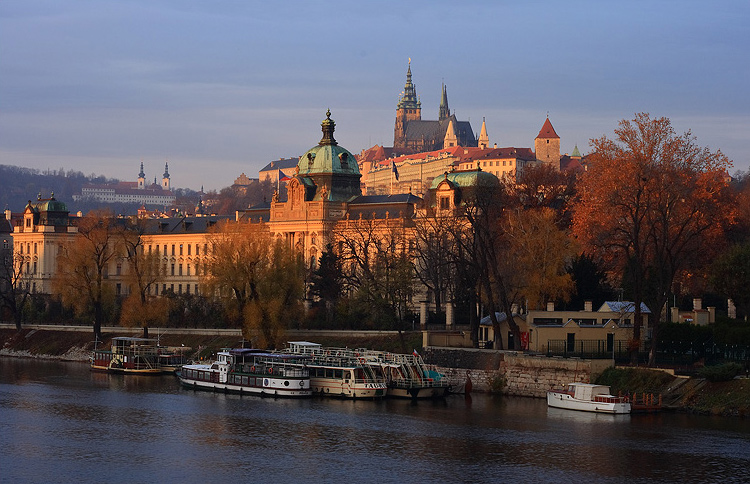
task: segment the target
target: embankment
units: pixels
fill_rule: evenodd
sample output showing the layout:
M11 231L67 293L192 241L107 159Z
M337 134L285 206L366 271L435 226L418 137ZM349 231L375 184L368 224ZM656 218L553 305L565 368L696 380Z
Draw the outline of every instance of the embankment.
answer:
M470 377L474 391L543 398L548 390L573 381L594 382L605 372L604 378L611 377L609 360L591 360L539 357L513 352L474 349L429 347L421 349L426 362L436 365L452 376L460 378ZM644 392L660 394L667 409L705 414L739 417L750 417L750 378L741 378L726 382L713 383L700 379L674 377L667 372L647 369L618 369L618 380L599 382L611 385L614 391ZM87 361L95 345L108 346L112 337L141 334L121 328L105 328L102 341L94 343L92 331L29 328L19 331L4 325L0 330L0 356L47 358L75 361ZM421 346L421 333L371 332L304 331L288 333L289 339L306 339L330 346L356 348L363 347L408 354ZM219 348L234 347L246 343L238 330L213 330L207 331L171 330L163 332L152 331L151 337L158 335L162 346L189 348L185 354L191 359L210 358Z

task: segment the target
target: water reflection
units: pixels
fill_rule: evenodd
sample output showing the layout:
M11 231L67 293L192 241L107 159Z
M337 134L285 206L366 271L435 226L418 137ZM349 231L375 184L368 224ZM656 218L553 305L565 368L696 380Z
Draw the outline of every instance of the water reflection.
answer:
M123 376L89 372L86 364L0 359L0 435L10 444L0 451L1 480L11 482L90 482L104 479L109 482L152 482L157 481L216 482L241 480L252 482L346 481L369 482L454 482L586 480L596 482L743 482L748 475L750 432L747 421L665 414L632 416L601 415L548 409L543 400L475 395L469 401L460 395L437 401L384 400L375 402L340 400L279 400L183 390L174 377Z

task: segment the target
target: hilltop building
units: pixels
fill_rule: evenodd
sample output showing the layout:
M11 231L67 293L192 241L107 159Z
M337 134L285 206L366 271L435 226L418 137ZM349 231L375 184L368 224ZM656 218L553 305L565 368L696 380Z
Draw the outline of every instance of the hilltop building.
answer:
M397 103L393 147L402 154L407 154L430 151L459 146L478 146L469 121L458 121L455 115L450 113L448 102L446 85L442 85L441 99L438 120L422 120L421 103L416 92L416 88L412 81L411 69L409 64L404 92Z
M586 169L577 148L572 156L560 155L560 139L548 117L544 122L534 142L534 149L521 147L508 147L498 148L496 143L491 147L486 122L483 118L479 136L475 136L469 122L458 121L449 109L446 85L442 85L441 99L437 121L422 120L422 106L412 79L411 67L409 63L405 87L397 105L393 147L374 146L361 152L357 158L362 178L362 191L369 195L409 193L424 195L435 177L448 171L482 169L500 178L507 177L513 178L531 163L546 163L562 170L581 170Z
M176 198L171 189L170 175L167 162L159 185L155 177L153 184L147 184L142 161L139 174L136 182L121 182L114 184L88 184L83 186L80 195L73 195L73 200L90 199L106 203L133 203L153 205L170 206L175 202Z

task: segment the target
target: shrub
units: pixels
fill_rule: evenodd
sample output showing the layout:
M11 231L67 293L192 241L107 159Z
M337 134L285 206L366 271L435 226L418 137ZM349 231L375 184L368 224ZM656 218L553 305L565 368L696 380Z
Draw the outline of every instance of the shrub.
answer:
M712 382L719 382L732 380L736 376L742 372L743 368L739 363L726 363L724 364L703 367L698 371L698 376Z

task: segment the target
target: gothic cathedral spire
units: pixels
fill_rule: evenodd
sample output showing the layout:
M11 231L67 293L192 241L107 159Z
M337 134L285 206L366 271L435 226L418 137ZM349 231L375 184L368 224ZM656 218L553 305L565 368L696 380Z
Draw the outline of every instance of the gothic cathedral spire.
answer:
M442 84L442 89L441 100L439 110L439 120L442 121L450 116L450 112L448 104L447 95L447 90L445 84Z

